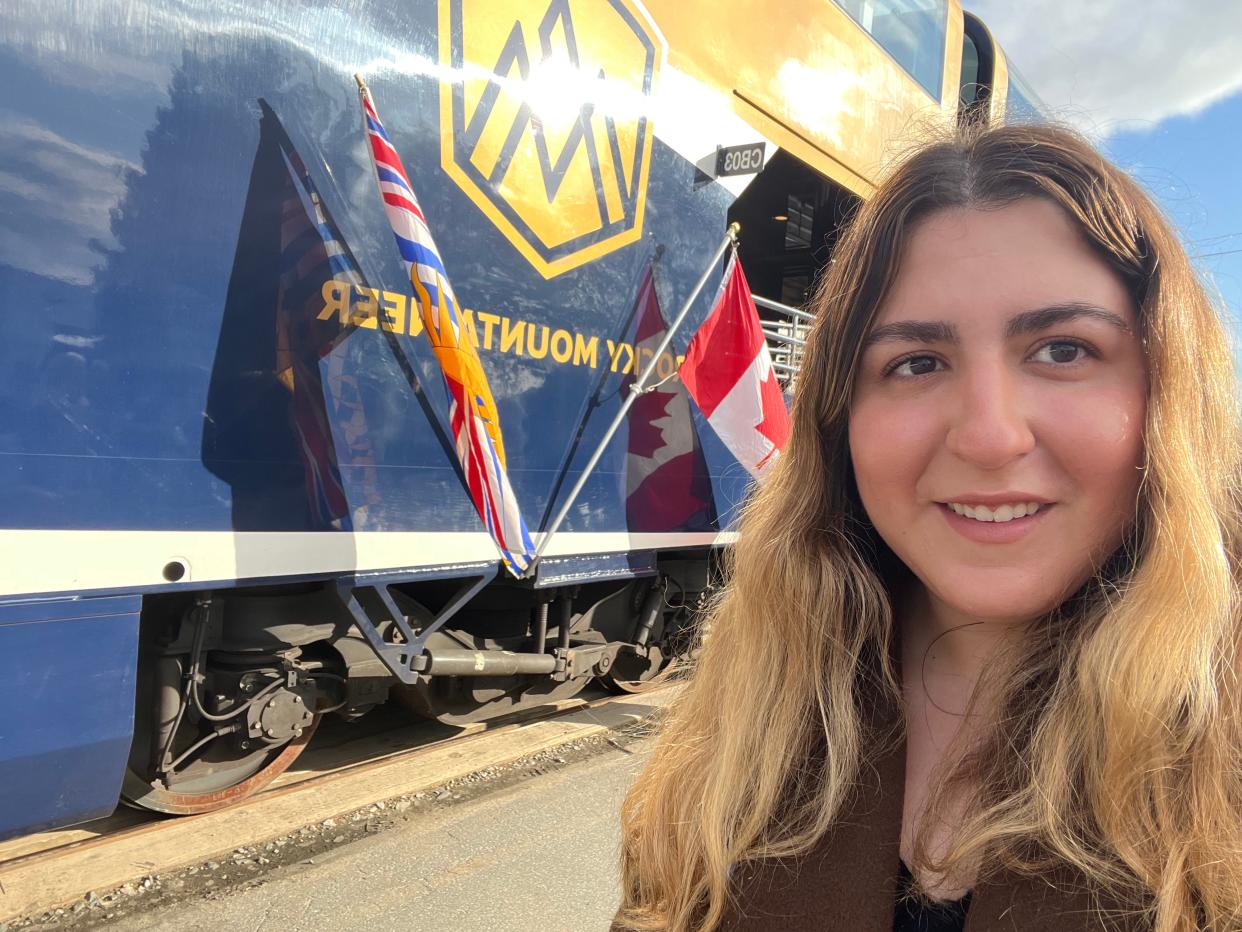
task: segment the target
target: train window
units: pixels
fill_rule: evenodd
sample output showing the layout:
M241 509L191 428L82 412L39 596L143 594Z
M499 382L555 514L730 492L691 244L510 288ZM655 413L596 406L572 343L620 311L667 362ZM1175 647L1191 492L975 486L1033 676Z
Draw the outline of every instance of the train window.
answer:
M797 308L803 307L809 298L812 284L812 276L809 269L786 270L782 278L781 286L780 303Z
M1005 122L1035 122L1043 120L1044 106L1025 79L1011 65L1009 69L1009 79L1005 110Z
M945 0L835 0L902 68L934 98L939 101L947 30L948 5Z
M810 247L813 233L814 217L814 203L790 193L787 198L784 246L786 250Z
M986 108L993 82L995 58L991 35L981 21L967 11L964 15L964 30L962 64L959 81L959 114L962 119L970 118Z
M963 47L962 63L959 82L959 106L963 108L969 107L980 99L979 68L979 50L972 36L966 35L964 40Z

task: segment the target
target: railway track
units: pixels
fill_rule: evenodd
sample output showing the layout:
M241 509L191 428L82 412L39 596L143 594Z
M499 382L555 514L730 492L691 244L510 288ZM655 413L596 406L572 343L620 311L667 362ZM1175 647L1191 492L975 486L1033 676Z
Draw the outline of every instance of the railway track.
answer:
M176 872L195 876L199 866L229 856L241 875L249 876L265 866L303 857L369 829L371 820L359 818L360 813L408 811L414 801L477 774L494 774L517 763L589 739L600 739L653 717L678 692L675 684L637 695L605 696L597 694L530 711L496 722L453 728L432 722L412 723L381 715L372 723L322 729L294 767L259 794L235 806L201 815L172 818L126 809L107 819L70 829L40 833L0 844L0 924L33 920L37 925L103 918L109 904L159 885L156 878ZM237 853L261 849L272 857L259 853L240 866Z

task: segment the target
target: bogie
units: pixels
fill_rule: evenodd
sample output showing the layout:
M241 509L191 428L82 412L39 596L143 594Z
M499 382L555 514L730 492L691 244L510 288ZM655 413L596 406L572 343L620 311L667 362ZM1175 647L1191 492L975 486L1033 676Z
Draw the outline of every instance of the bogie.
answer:
M361 631L335 586L321 582L298 587L241 589L149 598L143 610L134 740L122 794L129 804L168 813L194 813L227 806L260 790L293 763L325 715L353 721L391 699L408 713L458 727L572 699L597 677L614 690L633 691L657 685L691 656L697 610L708 588L708 561L703 558L669 561L656 575L542 589L505 581L486 587L440 627L436 619L452 588L440 582L395 585L390 590L405 627L423 642L423 672L403 683ZM403 647L405 636L396 622L380 623L376 630L385 643Z

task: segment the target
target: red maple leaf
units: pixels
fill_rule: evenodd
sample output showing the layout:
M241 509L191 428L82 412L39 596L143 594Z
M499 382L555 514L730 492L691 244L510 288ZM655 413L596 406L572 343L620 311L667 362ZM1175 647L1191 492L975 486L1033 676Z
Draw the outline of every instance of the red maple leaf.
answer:
M662 429L655 423L667 417L667 407L676 394L656 391L642 395L631 408L628 450L629 454L645 458L652 458L655 452L666 445Z
M774 372L770 368L767 376L761 383L761 398L763 418L755 429L773 444L775 449L782 449L790 432L790 422L782 391Z

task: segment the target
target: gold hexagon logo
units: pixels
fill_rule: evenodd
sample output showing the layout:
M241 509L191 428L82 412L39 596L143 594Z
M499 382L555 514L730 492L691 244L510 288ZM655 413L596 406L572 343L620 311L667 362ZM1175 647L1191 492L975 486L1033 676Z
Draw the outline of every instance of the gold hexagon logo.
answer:
M551 278L638 240L642 233L652 142L650 100L667 47L645 8L633 0L442 0L439 17L440 63L452 70L452 80L441 85L441 160L443 169L544 278Z

